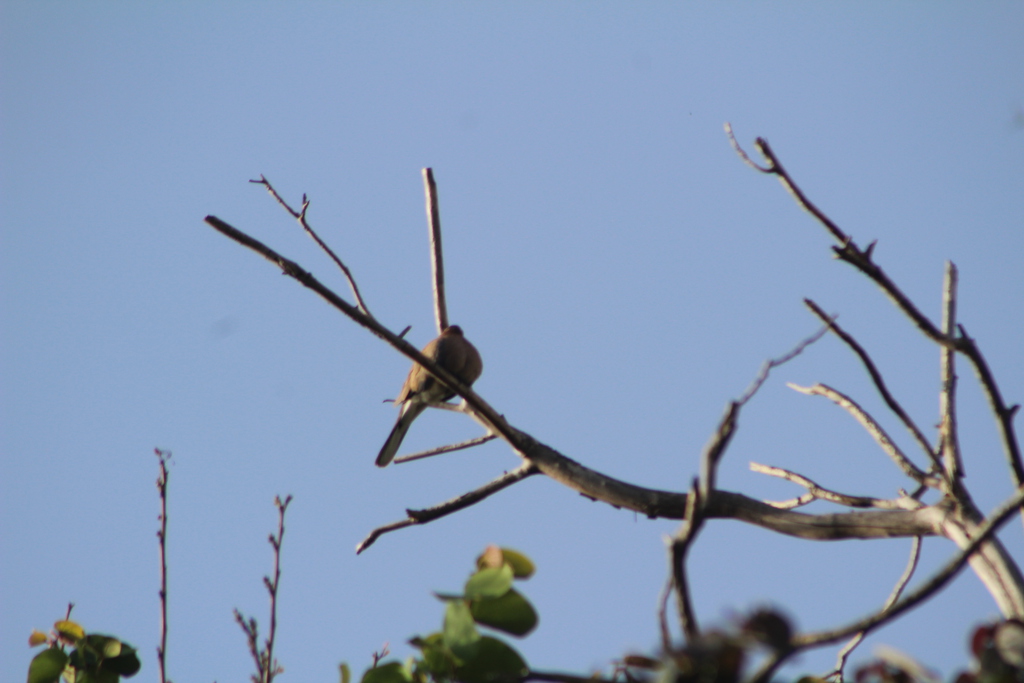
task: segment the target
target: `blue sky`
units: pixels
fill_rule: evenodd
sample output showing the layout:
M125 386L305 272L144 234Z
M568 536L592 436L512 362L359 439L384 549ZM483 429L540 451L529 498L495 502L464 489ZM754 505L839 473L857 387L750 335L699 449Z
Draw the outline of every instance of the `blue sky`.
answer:
M808 194L862 245L877 238L876 258L928 315L938 318L943 262L952 258L961 269L960 319L978 340L1010 403L1024 401L1024 284L1019 260L1024 251L1024 6L1019 3L479 3L3 3L0 7L0 552L0 676L24 676L29 630L49 627L70 600L86 629L117 634L140 648L143 680L156 680L157 568L154 446L171 450L169 674L177 681L238 680L251 672L243 637L230 617L235 606L266 621L262 576L269 571L274 495L293 494L284 551L278 654L291 681L332 680L342 659L361 672L385 641L404 657L407 637L438 628L442 610L430 591L459 589L477 552L490 542L517 547L535 558L539 573L522 588L542 615L539 630L517 645L534 667L584 672L657 644L656 601L667 571L662 538L677 527L587 501L555 483L535 477L453 518L388 535L358 558L352 548L371 528L470 489L519 464L501 444L379 471L372 462L395 417L390 405L409 367L406 360L201 221L212 213L268 243L344 293L333 267L269 197L247 181L264 173L295 204L308 192L311 221L351 267L375 316L419 345L434 336L420 168L433 166L440 189L450 312L484 356L478 392L518 427L591 467L641 485L683 490L727 401L741 394L764 359L781 354L817 328L801 299L814 298L867 347L909 412L929 431L937 420L938 355L867 281L830 257L828 237L773 180L750 171L730 150L721 125L730 120L743 144L765 135ZM690 556L697 613L710 626L766 601L783 605L803 630L839 625L878 608L903 569L910 541L809 543L729 522L709 523ZM891 498L907 482L848 416L824 401L795 394L784 383L827 382L858 399L906 443L852 355L827 338L775 374L743 414L718 485L759 498L789 498L799 489L748 471L750 460L786 467L845 492ZM861 647L855 662L883 641L950 673L966 661L967 629L997 609L974 575L964 574L940 595ZM1011 484L990 416L968 368L961 367L961 426L969 488L986 511L1009 495ZM426 414L412 427L407 450L477 435L479 427L455 414ZM954 552L946 540L928 539L919 576L925 576ZM835 656L826 649L802 657L796 670L821 673ZM1001 535L1018 561L1024 554L1019 522Z

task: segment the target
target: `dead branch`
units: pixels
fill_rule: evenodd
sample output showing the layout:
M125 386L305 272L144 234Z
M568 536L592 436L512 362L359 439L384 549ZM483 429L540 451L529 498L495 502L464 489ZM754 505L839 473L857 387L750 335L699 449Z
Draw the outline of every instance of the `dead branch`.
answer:
M979 526L970 542L926 582L909 594L889 607L846 626L831 630L794 636L792 642L796 650L805 649L833 643L862 631L867 633L890 621L930 597L943 587L962 570L972 556L1016 510L1024 501L1024 487L1021 487L1006 501L995 510L983 524Z
M318 235L309 224L306 217L309 206L309 202L305 194L303 195L301 210L297 212L285 201L267 179L262 174L259 179L249 180L250 183L263 185L271 196L290 214L298 221L303 229L314 241L334 262L343 273L351 289L358 308L366 315L372 319L372 315L361 296L357 285L350 271L334 252Z
M921 537L915 537L913 540L909 559L904 571L898 580L882 608L882 612L890 608L898 599L909 582L919 562L922 541ZM852 639L838 652L835 669L822 677L824 678L835 677L839 683L843 682L843 671L848 657L864 638L866 633L862 631L854 635Z
M644 488L623 482L585 467L508 424L503 417L472 390L461 385L455 378L408 343L334 293L296 263L216 217L208 215L206 222L224 235L263 256L357 323L388 343L402 354L421 365L466 401L470 414L498 434L523 458L535 464L542 473L589 498L656 518L683 519L686 506L686 494ZM707 502L707 517L736 519L792 536L810 539L879 538L937 534L937 518L926 511L873 511L839 514L813 515L777 509L739 493L714 491Z
M854 508L873 508L890 510L905 509L918 509L924 505L908 496L894 500L890 500L843 494L826 489L804 476L782 468L751 462L749 466L752 471L784 479L806 488L808 492L795 500L778 502L764 501L769 505L782 509L790 509L807 504L815 500L823 500Z
M765 361L755 379L740 398L735 401L738 406L742 406L749 402L767 379L771 370L788 362L803 352L806 348L820 339L828 330L828 326L832 319L826 316L825 326L809 337L805 339L783 356Z
M448 326L448 317L446 303L442 246L438 196L436 185L431 168L424 168L422 172L424 181L426 200L426 207L431 247L431 259L433 278L433 288L435 311L435 318L439 334Z
M414 453L408 455L395 458L394 463L399 464L429 457L440 454L452 452L469 448L488 442L497 438L496 435L490 434L484 436L471 439L461 442Z
M474 490L432 507L420 510L407 509L408 518L376 528L356 547L356 554L360 553L374 543L379 537L385 533L417 524L424 524L470 506L528 477L541 472L531 462L524 462L521 466Z
M717 467L735 432L741 404L735 401L730 403L718 427L705 447L701 456L700 492L703 500L708 500L710 494L716 487ZM688 514L685 519L690 519Z
M940 467L939 459L921 431L901 406L890 393L880 373L870 357L858 342L835 322L835 317L827 316L821 308L811 299L804 299L805 303L817 317L827 324L833 332L857 354L865 368L871 377L877 389L890 410L899 417L937 469Z
M947 347L941 347L941 368L940 375L942 387L940 394L940 406L939 445L936 450L941 452L943 470L949 483L951 493L958 487L961 477L965 474L962 463L957 432L956 409L956 392L955 353ZM950 260L946 263L943 293L943 332L951 337L955 334L958 270Z
M699 638L700 633L690 595L689 584L686 575L685 563L689 550L703 525L704 520L702 500L700 490L705 487L694 480L691 486L687 502L686 515L675 538L671 544L671 567L677 607L682 631L688 642L693 643Z
M800 206L819 221L838 243L833 249L838 258L852 265L878 285L883 292L918 328L924 335L941 346L952 348L968 357L973 367L997 421L1005 454L1017 487L1024 485L1024 465L1013 425L1013 417L1019 409L1019 404L1007 406L984 357L962 325L958 325L959 336L949 335L939 330L910 300L872 259L875 242L862 251L854 244L851 237L846 234L805 196L783 167L765 138L756 138L757 149L768 162L766 168L753 163L736 141L730 125L726 123L726 132L734 149L747 164L760 172L775 175Z
M810 387L803 387L790 382L786 385L796 391L809 395L818 395L828 398L851 414L865 429L882 449L906 475L920 484L925 484L938 488L940 483L936 478L926 474L918 468L904 455L902 451L889 437L885 431L874 418L849 397L830 387L820 383Z

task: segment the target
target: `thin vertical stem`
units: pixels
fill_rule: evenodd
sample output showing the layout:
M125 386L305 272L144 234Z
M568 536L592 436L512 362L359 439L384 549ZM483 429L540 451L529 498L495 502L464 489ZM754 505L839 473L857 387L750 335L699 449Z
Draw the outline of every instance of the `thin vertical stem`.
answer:
M435 316L439 334L448 326L448 316L446 304L444 277L443 257L437 188L431 168L424 168L422 172L424 180L426 199L426 207L431 246L431 255Z
M167 573L166 550L167 528L167 490L169 474L166 464L171 453L158 449L154 449L159 460L160 472L157 482L161 506L159 518L160 528L157 533L158 539L160 570L160 643L157 649L159 672L159 683L166 683L166 656L168 621L167 616Z
M964 475L957 430L956 415L956 394L955 351L944 345L941 349L940 435L940 447L945 473L951 485ZM955 265L950 261L946 261L943 294L943 308L942 331L951 338L955 335L956 328L956 314L958 271Z

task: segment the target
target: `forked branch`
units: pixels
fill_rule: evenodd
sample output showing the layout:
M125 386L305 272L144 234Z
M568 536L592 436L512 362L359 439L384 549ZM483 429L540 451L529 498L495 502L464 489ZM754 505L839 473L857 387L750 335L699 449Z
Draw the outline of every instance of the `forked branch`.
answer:
M776 176L800 206L814 217L832 236L839 245L832 248L838 258L851 264L879 286L885 295L930 339L941 346L950 348L963 354L970 360L999 426L1002 445L1017 488L1024 484L1024 464L1012 421L1019 408L1018 404L1007 406L987 362L974 340L970 338L962 325L957 326L959 336L941 330L917 308L880 267L871 260L875 242L862 250L826 215L810 201L784 168L765 138L757 138L755 146L768 163L764 167L754 163L736 140L730 124L726 123L725 130L731 145L745 163L759 172Z

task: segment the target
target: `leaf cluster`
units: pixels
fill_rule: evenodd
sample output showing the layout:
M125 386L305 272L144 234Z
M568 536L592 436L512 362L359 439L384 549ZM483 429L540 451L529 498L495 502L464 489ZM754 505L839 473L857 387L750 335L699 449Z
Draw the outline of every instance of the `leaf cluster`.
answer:
M113 636L97 634L87 634L79 624L68 619L56 622L50 635L37 631L33 632L29 640L30 646L48 644L47 648L36 655L30 663L27 679L28 683L56 683L63 677L69 683L119 683L121 677L132 677L142 668L135 648Z
M476 571L467 579L461 594L435 594L446 605L441 630L425 636L417 636L408 641L421 652L405 662L387 662L368 669L362 677L362 683L492 683L496 681L519 680L530 671L523 657L502 639L481 633L479 626L521 638L531 632L538 624L538 615L532 605L513 585L514 580L527 580L536 570L529 557L516 551L491 545L476 559Z

